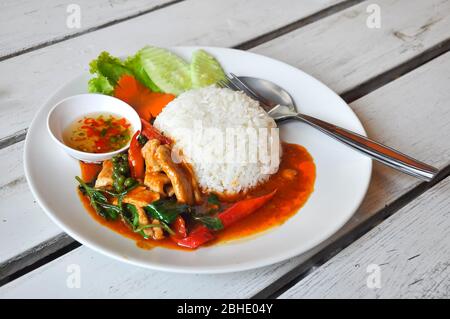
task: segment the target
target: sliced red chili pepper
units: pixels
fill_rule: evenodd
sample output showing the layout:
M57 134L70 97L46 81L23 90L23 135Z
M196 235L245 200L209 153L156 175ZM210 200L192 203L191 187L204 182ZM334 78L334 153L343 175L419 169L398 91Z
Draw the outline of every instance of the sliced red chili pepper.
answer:
M187 237L181 239L177 238L174 235L172 238L178 245L184 247L194 249L211 240L215 237L212 231L208 229L208 228L204 226L200 226L192 231Z
M218 218L221 220L224 227L227 227L249 215L262 206L271 199L272 199L275 194L277 190L276 190L266 195L254 198L244 200L237 202L223 212L219 213Z
M145 171L144 164L144 159L141 152L142 147L141 146L137 139L137 138L140 134L140 131L137 131L134 135L131 141L130 146L128 151L129 155L128 157L131 174L132 177L136 179L139 178L143 178L144 176Z
M151 139L155 139L159 140L162 144L171 144L171 140L163 135L156 129L147 121L146 120L141 118L142 126L143 129L142 134L143 135L150 140Z
M173 223L172 224L173 229L175 233L175 236L182 238L186 237L187 235L186 225L184 220L183 217L179 216L177 216L177 217Z
M248 216L273 198L277 190L274 190L273 192L259 197L243 200L234 204L223 212L219 213L218 218L221 220L224 227L225 228L238 221ZM207 242L213 239L214 237L213 231L202 225L193 230L188 236L182 239L174 238L178 245L185 247L194 249Z

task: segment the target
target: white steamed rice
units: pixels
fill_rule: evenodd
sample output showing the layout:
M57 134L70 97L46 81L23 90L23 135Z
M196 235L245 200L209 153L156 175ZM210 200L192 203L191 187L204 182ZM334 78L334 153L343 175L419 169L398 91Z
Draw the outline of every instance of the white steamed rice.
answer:
M203 190L231 194L246 190L268 179L270 173L274 173L278 168L280 155L276 152L277 157L275 162L271 161L271 167L268 171L268 160L262 160L259 155L251 159L256 150L250 146L259 147L266 152L277 151L281 152L278 135L265 138L265 143L258 139L256 144L252 144L251 134L241 134L235 146L226 140L227 128L231 128L244 130L248 128L265 129L276 128L276 123L255 101L243 93L211 86L205 88L193 90L183 93L167 105L155 120L154 126L175 142L175 146L182 154L183 160L191 164L199 184ZM228 147L236 149L236 145L240 145L245 148L245 152L239 151L239 154L244 153L249 155L239 161L226 159L230 153ZM211 128L215 128L213 132L205 132ZM200 136L197 132L203 132ZM224 142L220 143L221 137ZM202 127L203 131L198 129Z

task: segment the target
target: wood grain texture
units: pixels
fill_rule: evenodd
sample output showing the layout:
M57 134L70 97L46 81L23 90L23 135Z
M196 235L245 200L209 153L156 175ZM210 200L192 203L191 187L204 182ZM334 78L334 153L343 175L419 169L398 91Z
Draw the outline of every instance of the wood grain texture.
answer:
M112 298L127 296L190 297L250 297L288 271L307 260L310 256L372 216L386 205L417 185L417 180L386 168L375 166L372 183L367 196L362 205L350 222L335 236L313 250L283 263L256 270L234 274L207 276L201 276L175 275L141 269L105 258L85 247L81 247L38 269L0 288L0 296L5 297L27 296L54 297L65 295L73 297L99 297L107 295ZM450 135L448 108L443 107L450 97L450 93L447 89L450 83L450 52L365 97L351 104L369 130L369 134L400 149L440 167L448 165L449 153L447 136ZM84 270L82 289L65 289L66 267L72 263L79 264ZM43 292L39 287L45 281L47 289ZM105 267L108 267L108 271L98 272ZM427 121L416 121L424 117ZM423 107L426 100L428 108ZM410 134L414 131L421 134Z
M125 46L130 53L151 42L167 45L202 43L206 45L229 46L235 45L339 2L342 0L324 0L312 2L292 2L288 0L274 2L266 0L237 1L198 0L177 4L120 24L17 57L0 63L0 72L4 74L15 74L22 72L30 75L11 82L7 77L0 77L0 120L4 116L5 124L14 131L22 126L26 127L37 107L62 83L88 67L88 62L102 50L108 50L118 54ZM55 225L49 220L34 201L28 189L23 173L22 160L23 142L0 150L0 157L8 158L0 163L0 168L8 173L0 184L0 217L7 221L0 223L0 239L7 239L10 244L0 251L0 264L10 258L39 245L43 240L52 238L59 232ZM14 210L10 209L13 198L18 204ZM12 227L22 223L26 223L25 228ZM166 17L177 17L177 24ZM274 12L278 12L275 17L265 22ZM40 231L30 231L28 225L33 228ZM163 35L159 30L167 30ZM289 8L294 10L282 10Z
M38 104L64 80L71 77L73 73L87 67L87 63L96 50L100 52L102 44L107 49L112 47L119 51L117 44L105 44L103 37L109 38L108 33L121 34L131 30L139 30L145 22L149 27L154 23L165 24L166 15L179 14L186 10L193 10L193 15L197 14L198 8L205 5L205 1L197 1L193 9L182 3L152 13L113 27L115 30L103 30L19 57L0 63L0 71L10 75L20 71L26 74L31 71L32 77L22 77L18 83L12 82L5 77L0 77L0 86L4 92L0 96L0 119L4 120L0 131L9 125L12 131L28 125L28 121ZM260 2L261 13L254 12L255 4L250 1L247 5L240 2L234 10L220 3L213 3L199 18L203 18L205 24L210 22L211 28L202 43L227 46L238 43L263 31L259 26L274 8L270 2ZM40 244L44 237L52 238L55 234L56 229L32 200L25 185L16 184L17 188L11 188L10 193L15 195L22 206L14 213L6 210L0 214L8 215L9 222L2 224L4 232L0 232L0 236L10 239L11 247L2 252L0 263L11 257L15 250L17 254ZM420 158L421 153L413 147L407 148L409 135L405 135L400 141L396 141L397 135L379 134L387 130L384 126L379 131L377 124L392 123L384 120L383 115L376 117L379 107L376 99L371 101L374 115L365 113L357 104L355 109L372 137L383 141ZM371 188L375 193L380 191L387 196L375 196L374 204L378 203L380 198L384 198L383 205L402 193L402 180L405 185L414 186L415 180L400 178L389 169L381 168L375 171ZM174 26L174 33L166 33L167 38L175 43L197 43L202 38L203 24L196 25L190 32L180 32L180 27ZM330 17L307 26L312 34L304 37L320 37L323 44L334 42L335 34L327 34L326 30L330 29ZM32 211L34 220L42 228L39 233L18 231L10 226L27 220ZM0 151L6 157L13 163L22 161L21 148L11 147ZM67 54L67 52L80 52L79 49L72 51L67 49L75 43L93 43L96 41L100 42L83 54ZM320 79L332 76L339 77L340 69L330 69L326 67L321 71L321 65L317 65L316 74ZM258 26L254 28L244 28L244 34L233 32L243 26L238 20L247 17ZM267 48L267 54L282 60L288 52L282 50L274 51L272 45ZM317 47L315 52L310 52L309 57L313 60L324 51L329 52L329 48ZM347 51L334 51L333 60L347 59ZM355 24L353 34L367 32L366 28L358 28L360 20L350 19ZM129 44L132 51L148 41L140 39L137 44L130 43L137 40L132 36ZM272 27L294 18L287 12L288 16L281 16ZM312 12L316 7L298 7L302 15ZM335 15L341 20L355 9L351 8ZM16 165L14 173L24 181L21 165ZM418 12L419 17L410 17L412 25L423 18L423 12ZM216 19L217 23L205 17L216 16L220 14L227 22ZM384 68L384 62L376 58L372 63L380 68ZM365 82L367 73L358 73L360 82ZM303 56L303 50L299 47L290 49ZM352 49L359 50L359 42L351 42ZM315 4L330 5L333 1L322 1ZM257 51L266 55L265 47L260 47ZM289 1L276 3L280 6L288 6ZM367 46L364 55L370 55L371 48ZM302 43L302 39L296 39L290 42ZM329 59L323 58L322 63L327 65ZM398 108L395 104L389 112L393 112ZM60 58L65 51L65 59ZM39 90L34 89L39 82ZM32 92L25 96L23 92ZM443 115L436 115L444 120ZM194 35L200 37L195 40ZM84 60L84 64L77 61ZM20 70L14 71L17 66ZM378 43L384 43L383 39ZM427 159L424 155L423 160Z
M255 289L262 289L288 270L291 265L287 263L272 267L236 273L212 275L175 274L148 270L118 262L84 247L75 250L50 263L35 270L31 279L28 274L0 288L0 298L35 298L37 291L41 289L40 298L90 298L105 296L112 298L225 298L232 296L238 298L245 298L251 296ZM69 275L67 270L70 265L79 265L81 272L81 287L77 289L68 288L66 282ZM29 278L27 287L23 286L23 278ZM44 282L46 289L42 289Z
M2 173L0 177L0 241L7 244L3 244L0 253L0 264L11 258L32 247L61 233L61 230L47 218L42 210L34 199L28 187L23 170L23 141L7 148L0 150L0 162Z
M297 67L318 78L335 91L341 93L351 90L360 84L362 79L371 79L384 72L391 69L449 38L450 38L450 1L434 0L429 1L415 0L380 0L375 2L380 7L381 19L381 28L370 28L365 24L370 14L366 11L369 4L374 2L365 2L326 18L317 23L306 26L255 48L252 51L277 58Z
M269 0L251 0L247 1L233 0L226 1L216 0L193 0L181 2L118 24L6 60L0 63L0 74L21 74L12 81L9 77L0 77L0 120L3 124L0 128L0 145L1 140L27 127L38 107L61 85L88 68L88 63L103 50L109 51L114 55L124 55L133 53L147 44L163 46L189 45L234 46L266 33L342 1L338 0L300 1L281 0L276 2Z
M448 239L450 235L450 177L442 182L410 203L394 215L355 242L303 280L279 297L283 298L450 298L450 243ZM372 264L378 265L380 272L380 287L367 286L368 277L374 274L373 270L366 268Z
M103 25L148 11L170 2L172 0L133 0L129 1L117 0L103 0L97 1L81 0L75 1L65 0L23 1L5 0L0 3L0 58L12 55L30 48L60 40L66 37L85 32ZM80 28L69 27L66 22L69 16L73 11L68 9L71 4L79 5L80 12Z

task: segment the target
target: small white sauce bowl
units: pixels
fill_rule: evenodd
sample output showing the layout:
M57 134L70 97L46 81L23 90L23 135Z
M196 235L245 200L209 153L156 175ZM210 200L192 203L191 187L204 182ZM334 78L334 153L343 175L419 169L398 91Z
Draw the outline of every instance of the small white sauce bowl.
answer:
M72 124L76 120L86 115L94 113L110 113L119 117L126 118L132 127L132 137L136 131L141 130L141 122L138 114L130 105L116 98L110 96L99 94L82 94L69 97L57 103L50 111L47 118L47 126L49 133L55 142L61 147L71 156L76 159L86 162L100 162L111 158L115 155L124 151L129 147L130 143L118 150L104 153L91 153L80 151L70 147L64 143L63 136L64 130Z

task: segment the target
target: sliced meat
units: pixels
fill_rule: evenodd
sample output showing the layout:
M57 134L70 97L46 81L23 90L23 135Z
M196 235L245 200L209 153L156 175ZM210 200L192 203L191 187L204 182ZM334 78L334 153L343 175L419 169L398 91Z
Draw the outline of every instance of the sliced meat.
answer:
M124 197L123 202L126 203L132 204L136 207L139 217L139 226L141 227L149 224L150 222L143 208L145 206L154 201L158 200L160 197L159 193L148 190L143 186L139 186L132 190ZM164 238L164 234L162 228L158 227L152 228L147 228L143 230L146 235L155 239L160 239ZM150 223L159 224L159 220L153 219Z
M181 165L177 164L172 161L170 148L165 145L160 145L156 150L154 157L164 173L168 176L171 182L176 196L178 201L184 203L191 205L195 203L193 188L188 174Z
M111 160L106 160L103 162L102 169L97 178L95 185L96 188L108 188L112 186L113 184L113 164Z
M152 238L156 240L159 240L164 238L164 236L163 229L160 227L155 227L153 228L152 229L153 233L152 234ZM156 219L153 219L152 222L152 224L160 224L160 221Z
M156 151L156 149L160 146L160 142L155 139L154 139L147 141L147 142L142 149L141 152L144 158L146 167L146 172L160 172L161 168L156 160L155 161L154 155Z
M139 217L139 224L140 226L144 226L149 224L149 221L147 216L143 208L141 207L135 206L137 210ZM151 237L154 235L153 228L147 228L142 231L148 236Z
M166 192L165 191L165 185L169 184L171 182L170 180L165 173L159 172L146 171L145 176L144 183L150 190L158 193L162 196L167 196Z
M192 186L195 200L196 203L200 203L202 200L202 195L196 177L195 179L195 174L192 168L189 164L185 163L184 166L188 174L191 181Z
M152 191L146 189L146 187L142 186L138 186L132 190L123 198L123 202L126 203L132 204L138 207L143 207L154 201L160 199L160 195L159 194Z

